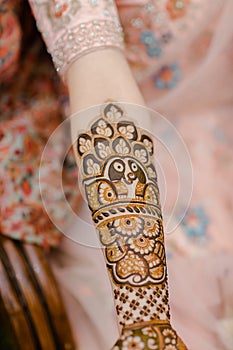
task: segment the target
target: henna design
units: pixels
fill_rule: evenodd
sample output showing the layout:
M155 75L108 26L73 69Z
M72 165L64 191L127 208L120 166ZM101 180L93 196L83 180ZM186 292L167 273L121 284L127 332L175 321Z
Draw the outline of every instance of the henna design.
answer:
M137 216L130 215L122 216L118 216L116 220L105 220L102 224L98 226L98 230L101 242L106 248L105 252L106 256L107 265L111 271L112 277L116 283L126 283L133 286L145 285L149 282L163 282L166 275L165 253L162 241L162 225L160 219L155 220L148 216L138 217L138 213Z
M113 284L113 287L115 302L116 309L118 317L118 321L121 326L127 326L141 322L147 322L155 320L169 320L168 291L167 283L165 282L156 286L152 285L145 287L132 287L127 285L123 285L119 286Z
M81 169L86 196L99 237L101 243L105 250L105 260L111 278L119 324L123 326L123 333L114 349L132 349L129 345L131 341L139 341L137 349L161 349L166 350L185 349L177 345L179 340L170 325L169 320L168 289L162 218L156 170L153 164L154 148L151 136L139 128L126 116L122 108L114 103L109 103L104 108L101 114L92 124L87 132L79 134L77 141L77 152L81 162ZM174 334L171 344L166 343L166 328L169 334ZM152 322L153 326L143 327L136 327L139 323ZM130 336L126 336L125 328L134 325ZM154 339L145 333L147 328L149 332L154 332Z
M127 327L124 331L120 338L112 350L121 350L119 349L128 350L136 349L148 350L160 349L167 350L186 350L185 346L181 339L177 335L177 334L171 327L169 323L165 322L151 322L149 323L139 324L133 327Z
M79 134L77 149L79 154L82 158L82 170L86 195L101 242L105 248L105 252L107 264L115 283L126 283L133 286L141 286L150 283L160 283L164 281L166 276L166 270L165 253L163 243L163 232L159 199L159 193L157 185L155 169L152 164L153 148L153 143L150 137L136 128L133 122L120 120L123 116L123 112L117 105L111 104L104 108L103 116L93 123L89 133Z

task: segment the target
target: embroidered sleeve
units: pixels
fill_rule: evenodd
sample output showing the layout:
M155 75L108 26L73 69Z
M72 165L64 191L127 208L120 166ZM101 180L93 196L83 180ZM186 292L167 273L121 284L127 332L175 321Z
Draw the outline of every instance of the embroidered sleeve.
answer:
M38 28L42 34L48 51L51 55L57 71L64 76L69 66L73 62L79 57L93 50L109 47L115 47L123 49L123 40L122 29L120 24L116 7L113 0L35 0L29 0L31 7L36 19Z

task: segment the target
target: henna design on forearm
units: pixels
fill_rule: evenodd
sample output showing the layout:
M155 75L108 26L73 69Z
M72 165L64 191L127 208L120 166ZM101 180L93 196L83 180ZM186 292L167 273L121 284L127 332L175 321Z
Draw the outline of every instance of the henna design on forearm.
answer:
M162 326L157 329L158 334L169 325L169 318L168 291L163 226L156 170L153 164L154 148L152 138L148 133L136 126L134 122L127 117L122 107L114 103L108 103L103 109L102 113L91 125L89 131L79 134L77 141L77 152L81 162L81 169L86 196L99 237L100 241L105 249L106 264L111 278L119 324L125 328L130 327L141 330L141 323L149 325L155 330L155 320ZM174 339L178 339L175 332L171 330L174 334ZM173 342L173 346L177 346L177 341ZM140 337L147 335L141 333ZM174 349L168 347L162 349Z

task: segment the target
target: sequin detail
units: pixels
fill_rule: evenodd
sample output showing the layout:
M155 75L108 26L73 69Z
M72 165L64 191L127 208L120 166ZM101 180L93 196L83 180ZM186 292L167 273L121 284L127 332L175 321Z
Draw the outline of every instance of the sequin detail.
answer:
M155 36L153 32L149 31L144 31L141 33L140 40L146 47L147 53L149 57L160 57L162 52L162 49L159 41Z
M123 30L119 21L117 9L113 0L81 0L56 0L52 1L46 0L30 0L30 4L37 21L37 27L41 32L49 52L53 59L57 71L65 78L65 74L72 63L81 56L93 50L101 49L107 47L114 47L123 49L123 38L122 34Z
M80 24L67 31L58 39L53 48L51 54L57 71L63 74L63 73L71 63L84 53L86 53L96 49L96 48L110 46L117 47L123 50L123 32L121 27L119 24L112 21L104 20L99 21L96 20Z

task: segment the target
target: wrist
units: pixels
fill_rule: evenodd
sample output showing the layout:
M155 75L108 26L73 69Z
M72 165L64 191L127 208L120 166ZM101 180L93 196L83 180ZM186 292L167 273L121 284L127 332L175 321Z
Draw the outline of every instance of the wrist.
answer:
M100 104L111 96L115 99L113 100L142 105L146 104L145 103L133 76L123 51L116 48L107 48L105 49L93 51L78 59L71 65L67 73L67 80L69 91L71 110L72 114L89 107Z

